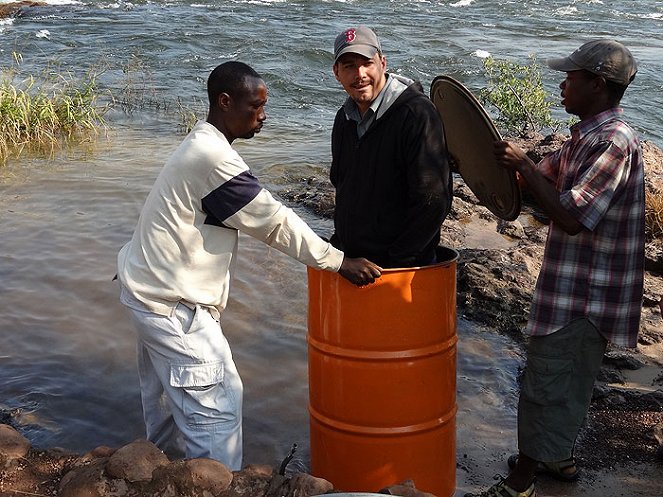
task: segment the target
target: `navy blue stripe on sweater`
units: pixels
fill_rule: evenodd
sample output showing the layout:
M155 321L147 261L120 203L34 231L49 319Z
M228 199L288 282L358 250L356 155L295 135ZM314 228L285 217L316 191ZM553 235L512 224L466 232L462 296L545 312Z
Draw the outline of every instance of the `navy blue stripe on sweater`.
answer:
M225 220L239 211L254 199L260 192L262 188L257 179L251 172L247 170L232 178L211 192L202 199L202 206L204 211L209 215L204 223L222 226Z

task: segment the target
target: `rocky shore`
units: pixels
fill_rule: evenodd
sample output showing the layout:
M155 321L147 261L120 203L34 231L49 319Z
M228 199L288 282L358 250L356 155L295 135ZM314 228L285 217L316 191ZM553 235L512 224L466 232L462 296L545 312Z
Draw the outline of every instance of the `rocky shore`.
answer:
M646 270L641 325L637 350L610 346L598 380L586 426L580 434L576 451L580 463L585 467L601 470L619 465L663 460L663 351L663 319L659 305L663 292L663 239L648 240L646 247ZM489 331L507 334L525 345L521 332L527 320L531 298L541 264L547 230L547 220L529 198L523 198L522 215L515 222L505 222L498 219L478 201L460 178L454 183L454 198L451 212L442 228L442 244L456 249L460 255L457 268L457 313ZM329 217L333 216L334 200L333 188L324 177L300 178L298 188L285 189L280 195L293 203L303 205L319 216ZM647 193L663 194L663 150L647 140L643 145ZM548 153L559 148L567 137L557 134L548 136L534 135L513 139L536 163Z
M219 463L205 459L172 462L149 442L138 440L122 448L100 447L84 455L67 453L57 449L37 450L10 425L0 425L0 496L31 496L87 497L180 496L262 497L283 496L301 497L337 492L331 483L302 473L286 476L281 469L251 465L234 474ZM650 468L663 458L663 321L659 304L663 291L663 239L648 241L643 311L638 348L634 350L609 347L596 387L587 422L579 437L576 455L582 467L608 482L615 468ZM459 315L478 324L485 331L507 334L524 346L521 330L526 321L533 289L540 267L546 233L546 219L528 199L524 199L522 216L515 222L500 222L482 205L459 178L455 183L453 208L442 229L442 243L459 251L457 301ZM288 202L302 206L323 217L331 217L334 206L333 190L323 175L318 177L290 178L290 186L277 193ZM646 187L649 192L663 193L663 151L650 142L645 142ZM550 137L532 136L517 140L535 161L566 139L559 134ZM416 489L411 482L394 482L394 486L384 489L381 493L411 497L426 497L430 495ZM614 495L603 487L593 493L591 489L559 495ZM640 474L647 488L654 484L650 473ZM459 471L470 471L462 460L458 462ZM558 494L558 489L544 486L543 490ZM647 493L625 492L630 495L650 495Z
M70 454L57 449L42 451L34 450L28 440L8 425L0 425L0 495L6 497L24 495L39 496L83 497L300 497L334 493L333 485L327 481L301 472L288 477L268 466L248 465L240 471L232 472L222 464L210 459L198 459L171 461L153 444L145 440L137 440L121 448L99 447L84 455ZM412 482L403 482L383 489L380 493L410 497L434 497L429 494L417 490Z

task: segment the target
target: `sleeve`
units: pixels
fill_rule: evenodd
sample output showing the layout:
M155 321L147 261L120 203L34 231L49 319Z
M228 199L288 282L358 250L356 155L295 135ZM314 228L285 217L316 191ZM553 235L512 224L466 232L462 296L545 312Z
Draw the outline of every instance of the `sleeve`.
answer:
M581 164L570 188L563 188L560 194L560 202L572 215L590 231L594 229L606 213L616 195L624 189L620 187L626 180L628 173L628 153L611 141L604 141L595 145L587 155L585 161Z
M550 153L543 158L537 165L537 170L548 180L554 184L556 184L559 173L559 160L562 149Z
M402 261L402 265L407 265L435 238L439 239L441 225L451 208L452 196L452 180L449 165L442 121L433 104L426 98L425 105L420 106L417 112L410 116L404 128L404 147L407 172L408 200L406 228L389 249L390 258L395 261Z
M293 211L278 201L265 189L260 185L257 178L246 168L226 181L203 198L203 209L228 227L236 229L258 239L297 260L314 268L338 272L343 260L343 253L321 238Z

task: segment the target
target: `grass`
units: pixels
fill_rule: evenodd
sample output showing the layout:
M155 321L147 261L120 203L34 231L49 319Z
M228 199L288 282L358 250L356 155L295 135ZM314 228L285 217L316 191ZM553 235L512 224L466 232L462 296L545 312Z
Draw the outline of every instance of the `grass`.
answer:
M9 68L0 66L0 166L27 151L43 153L51 156L66 145L78 145L94 142L101 131L106 129L105 115L111 108L120 109L130 114L148 109L170 117L176 116L183 131L188 132L204 112L204 102L195 102L191 105L185 103L178 97L175 102L168 102L158 97L150 72L140 57L133 57L123 69L124 81L119 81L121 87L114 90L101 88L97 81L108 72L99 70L76 75L55 65L37 75L24 75L21 66L23 60L21 54L13 53L13 61Z
M205 118L207 102L195 98L188 102L184 102L182 98L178 96L174 102L165 100L158 95L154 78L148 66L140 55L132 55L130 60L122 68L124 79L122 86L115 94L113 100L113 105L121 107L126 113L141 112L147 109L171 117L175 116L178 120L178 126L184 133L188 133L193 127L198 119Z
M653 193L647 192L645 200L645 222L646 236L649 241L659 238L663 238L663 193Z
M87 141L95 137L105 127L104 114L108 108L98 103L99 92L96 81L97 75L91 71L80 77L66 71L46 71L40 76L23 76L20 67L22 60L20 54L14 53L14 64L9 69L0 69L0 164L5 163L11 156L20 154L24 149L52 152L66 143Z

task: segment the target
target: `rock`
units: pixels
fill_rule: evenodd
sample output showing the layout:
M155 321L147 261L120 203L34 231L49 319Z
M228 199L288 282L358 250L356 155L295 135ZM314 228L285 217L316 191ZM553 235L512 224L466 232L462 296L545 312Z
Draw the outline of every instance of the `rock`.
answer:
M603 360L603 364L610 365L622 370L625 369L632 370L636 370L640 369L644 366L643 362L634 357L627 354L623 352L615 352L611 351L606 353Z
M296 187L284 189L278 194L287 201L302 205L320 217L329 218L333 218L335 203L335 191L328 178L321 176L310 176L296 180Z
M516 144L527 153L528 157L534 162L537 163L547 155L559 149L569 137L559 133L555 133L545 136L541 134L531 132L519 137L509 137L508 140Z
M219 497L258 497L265 496L270 486L271 481L274 474L273 468L266 466L249 465L239 472L234 472L232 480L228 489L220 494Z
M156 468L153 474L153 480L150 485L150 490L155 496L170 497L198 497L202 495L220 495L229 488L233 479L233 473L223 464L215 460L202 458L174 462L168 465L163 465Z
M659 239L656 239L646 244L645 251L645 270L662 274L663 274L663 240Z
M663 462L663 445L659 445L656 450L655 453L655 459L660 462Z
M454 193L453 191L454 197L459 199L470 205L478 205L479 201L474 194L470 188L461 180L456 180L453 185Z
M31 444L28 439L27 439L13 428L7 425L3 424L0 427L0 463L7 463L13 460L25 457L31 448Z
M265 466L249 466L232 474L219 462L203 459L168 463L159 455L156 459L159 463L148 482L149 465L143 468L130 468L122 452L108 447L99 447L81 457L73 457L55 451L37 452L12 428L0 425L0 459L6 451L22 463L6 466L0 473L1 493L15 490L18 494L70 497L182 497L194 496L235 497L305 497L307 491L324 493L330 484L307 475L295 475L290 479ZM452 212L443 225L443 233L459 251L458 272L458 312L475 322L518 337L526 321L534 285L541 264L546 227L526 223L510 249L483 249L467 248L465 226L477 218L494 217L481 205L463 182L456 180ZM621 461L636 462L651 461L653 451L663 462L663 428L651 434L650 427L663 421L663 389L641 395L598 382L594 389L588 424L582 431L578 446L583 465L604 470ZM663 258L663 239L649 243L640 345L655 345L663 342L661 311L658 304L663 293L663 265L657 265ZM301 189L292 189L291 198L323 216L331 216L333 212L333 189L326 178L319 176L301 180ZM651 143L643 143L648 191L663 192L663 153ZM610 350L603 380L617 379L615 369L636 369L641 365L632 352ZM548 138L530 137L530 144L539 148L531 155L537 157L557 148L565 139L561 135ZM412 497L431 497L417 489L411 481L384 488L382 493ZM0 410L0 420L14 421L11 414ZM8 441L17 436L18 446L8 450ZM663 384L663 373L653 383Z
M84 462L88 462L95 459L102 458L108 458L114 454L117 449L106 446L100 446L83 455L80 460Z
M610 388L605 385L598 383L594 385L592 396L592 403L607 398L610 392Z
M279 474L275 474L270 481L268 488L265 494L264 493L265 497L282 497L286 496L288 479L284 476Z
M274 472L274 468L268 465L260 464L248 464L240 471L243 473L260 477L271 478Z
M111 455L105 468L107 473L111 478L122 479L132 482L151 481L154 470L162 466L168 465L169 461L165 454L161 451L152 443L146 440L137 440L117 450Z
M663 372L660 372L653 381L653 385L657 385L659 386L663 385ZM663 441L661 442L662 444L663 442Z
M326 494L334 489L333 485L328 481L324 479L315 477L309 474L301 473L295 473L288 483L287 492L283 495L287 497L312 496Z
M653 427L653 433L655 438L660 445L663 445L663 423L659 423Z
M646 191L653 193L663 193L663 150L657 147L654 143L649 140L642 141L643 161L645 165L645 183Z
M418 490L412 480L406 480L404 482L386 487L379 491L380 494L384 494L397 496L404 497L435 497L434 495L429 493Z
M514 238L521 239L526 238L526 234L522 225L519 221L506 221L499 219L497 222L497 232L504 235Z
M23 16L26 8L45 6L48 5L44 2L24 1L18 1L16 2L12 2L0 5L0 18L13 17Z
M111 487L104 475L106 459L99 459L89 464L77 467L65 474L60 483L58 497L108 497L107 490ZM126 495L126 484L124 484L124 493L119 487L117 497L121 497Z
M595 381L606 383L616 383L623 384L625 381L623 375L618 371L613 369L605 368L601 368L597 377Z

